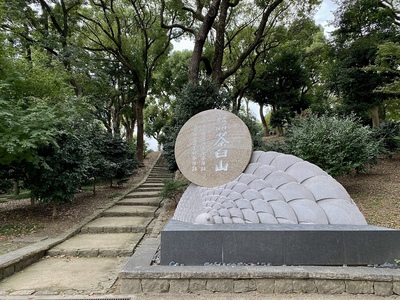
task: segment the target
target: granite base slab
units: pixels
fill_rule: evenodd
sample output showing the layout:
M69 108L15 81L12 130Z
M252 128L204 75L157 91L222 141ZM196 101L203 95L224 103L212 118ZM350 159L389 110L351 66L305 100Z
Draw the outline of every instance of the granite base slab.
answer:
M173 220L171 219L161 233L161 265L169 265L172 261L189 266L202 265L206 263L263 263L271 265L281 265L362 266L392 262L400 257L400 231L383 227L356 225L297 225L239 224L199 225Z

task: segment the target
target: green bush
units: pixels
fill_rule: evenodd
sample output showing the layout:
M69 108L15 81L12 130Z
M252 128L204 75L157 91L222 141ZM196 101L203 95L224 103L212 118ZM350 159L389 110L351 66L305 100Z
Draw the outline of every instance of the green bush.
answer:
M354 170L360 171L370 164L376 163L379 151L380 142L374 139L373 133L369 128L361 126L356 118L352 116L343 118L323 116L319 117L310 114L310 116L296 119L293 124L288 130L285 141L285 147L288 152L301 158L317 165L333 176L348 174Z
M11 180L3 179L0 178L0 194L6 193L10 191L13 185L12 181Z
M113 179L122 180L130 176L132 173L139 165L136 159L135 147L118 137L114 137L109 133L98 130L93 132L93 136L89 137L90 143L90 151L89 155L90 159L89 172L88 176L96 179L96 181L105 179L109 180L111 187L113 183Z
M286 146L284 140L282 139L283 140L265 141L264 141L262 146L260 149L260 150L265 151L273 151L283 153L287 153L288 151L286 148Z
M189 183L188 181L172 179L168 180L165 180L164 183L163 188L160 193L160 197L163 199L169 199L173 200L174 204L177 204L179 200L181 195L182 195Z
M257 122L256 118L253 116L248 117L244 115L240 114L239 113L239 118L243 121L249 130L252 140L253 144L253 148L254 150L258 150L262 149L264 144L262 138L262 128L259 122Z
M400 123L393 121L385 121L378 127L373 129L374 136L377 141L381 141L381 150L382 154L390 155L399 150L400 146Z

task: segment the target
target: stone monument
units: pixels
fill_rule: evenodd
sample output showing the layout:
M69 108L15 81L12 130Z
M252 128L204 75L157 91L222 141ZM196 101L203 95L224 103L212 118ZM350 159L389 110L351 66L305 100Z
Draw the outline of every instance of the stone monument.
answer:
M179 169L186 178L193 183L200 186L211 187L219 186L233 180L242 173L247 166L252 155L252 140L247 126L235 115L226 111L216 109L204 111L194 116L186 122L179 132L175 145L175 155L177 164Z
M178 166L184 175L192 182L183 195L172 218L161 233L161 264L168 264L172 261L188 265L202 265L206 263L215 262L224 264L246 262L280 265L363 265L384 263L400 257L400 232L382 227L369 226L364 217L345 189L333 178L317 166L294 156L273 152L252 151L251 138L246 126L239 118L228 112L217 110L209 110L196 115L187 122L178 135L175 150Z

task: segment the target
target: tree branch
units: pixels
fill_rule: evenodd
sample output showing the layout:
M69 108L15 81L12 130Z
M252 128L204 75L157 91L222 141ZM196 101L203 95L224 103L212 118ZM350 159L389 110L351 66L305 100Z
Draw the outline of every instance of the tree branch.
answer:
M236 72L241 66L245 60L256 48L263 40L265 36L264 32L269 18L272 13L284 0L274 0L266 9L263 14L261 20L252 43L250 43L246 49L242 53L233 65L224 72L221 75L219 79L219 83L221 83L227 78Z

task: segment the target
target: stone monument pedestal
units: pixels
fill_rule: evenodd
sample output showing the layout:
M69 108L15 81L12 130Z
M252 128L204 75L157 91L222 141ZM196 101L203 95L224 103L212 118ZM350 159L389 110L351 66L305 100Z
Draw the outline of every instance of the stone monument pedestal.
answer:
M393 263L395 259L400 259L400 231L386 228L367 225L313 225L299 224L289 225L281 224L277 225L263 224L233 224L201 225L184 222L171 219L161 233L161 265L167 265L172 261L189 266L200 265L207 263L260 263L274 265L291 265L364 266L389 262Z

